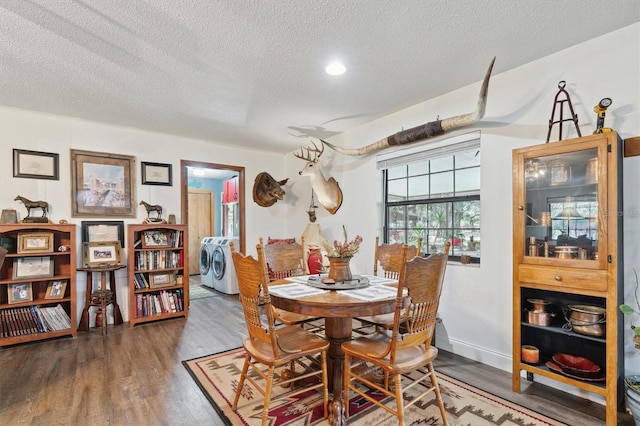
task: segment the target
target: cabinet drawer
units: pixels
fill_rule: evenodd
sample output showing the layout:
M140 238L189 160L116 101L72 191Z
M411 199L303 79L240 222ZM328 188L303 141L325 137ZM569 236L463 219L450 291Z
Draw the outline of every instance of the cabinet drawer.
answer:
M573 288L597 291L607 291L607 271L601 270L572 269L566 268L546 268L534 266L520 265L518 271L518 279L521 283L525 282L548 285L558 287Z

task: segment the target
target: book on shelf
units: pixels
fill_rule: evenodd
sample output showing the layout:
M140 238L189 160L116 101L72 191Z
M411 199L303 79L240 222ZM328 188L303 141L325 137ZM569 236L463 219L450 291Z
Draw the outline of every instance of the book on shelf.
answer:
M139 295L141 296L142 304L142 315L140 316L144 317L148 316L148 304L146 295Z
M157 294L153 295L155 307L155 314L160 314L163 312L159 298Z
M41 318L40 318L35 305L34 307L33 305L29 307L30 312L32 316L36 322L38 331L41 332L46 332L46 329L43 324Z

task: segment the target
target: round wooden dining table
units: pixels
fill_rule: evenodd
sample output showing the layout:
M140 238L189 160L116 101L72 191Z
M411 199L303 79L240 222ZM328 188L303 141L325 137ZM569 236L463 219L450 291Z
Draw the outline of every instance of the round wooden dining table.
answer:
M395 297L381 300L365 300L349 296L338 290L333 290L327 293L299 298L292 298L270 293L273 306L291 312L307 315L325 317L325 335L330 344L328 355L328 384L332 397L329 409L329 421L331 425L341 425L345 424L343 400L342 395L344 354L341 347L342 343L351 339L352 333L352 318L394 312ZM269 287L292 283L286 279L270 282Z

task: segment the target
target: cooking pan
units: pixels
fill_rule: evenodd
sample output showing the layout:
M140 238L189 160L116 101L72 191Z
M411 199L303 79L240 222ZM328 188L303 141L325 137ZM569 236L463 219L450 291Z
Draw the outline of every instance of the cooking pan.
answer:
M572 304L568 306L569 322L573 331L577 333L595 337L601 337L605 336L606 328L606 309L602 307L589 305L576 305Z

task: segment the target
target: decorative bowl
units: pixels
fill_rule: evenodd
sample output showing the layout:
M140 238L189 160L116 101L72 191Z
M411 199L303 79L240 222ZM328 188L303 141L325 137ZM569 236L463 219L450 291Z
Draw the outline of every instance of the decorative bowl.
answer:
M626 376L624 380L626 385L629 390L635 392L638 396L638 400L640 403L640 375L632 375L630 376Z
M600 373L601 367L590 360L584 357L569 354L557 353L552 358L555 363L566 373L581 377L591 377Z

